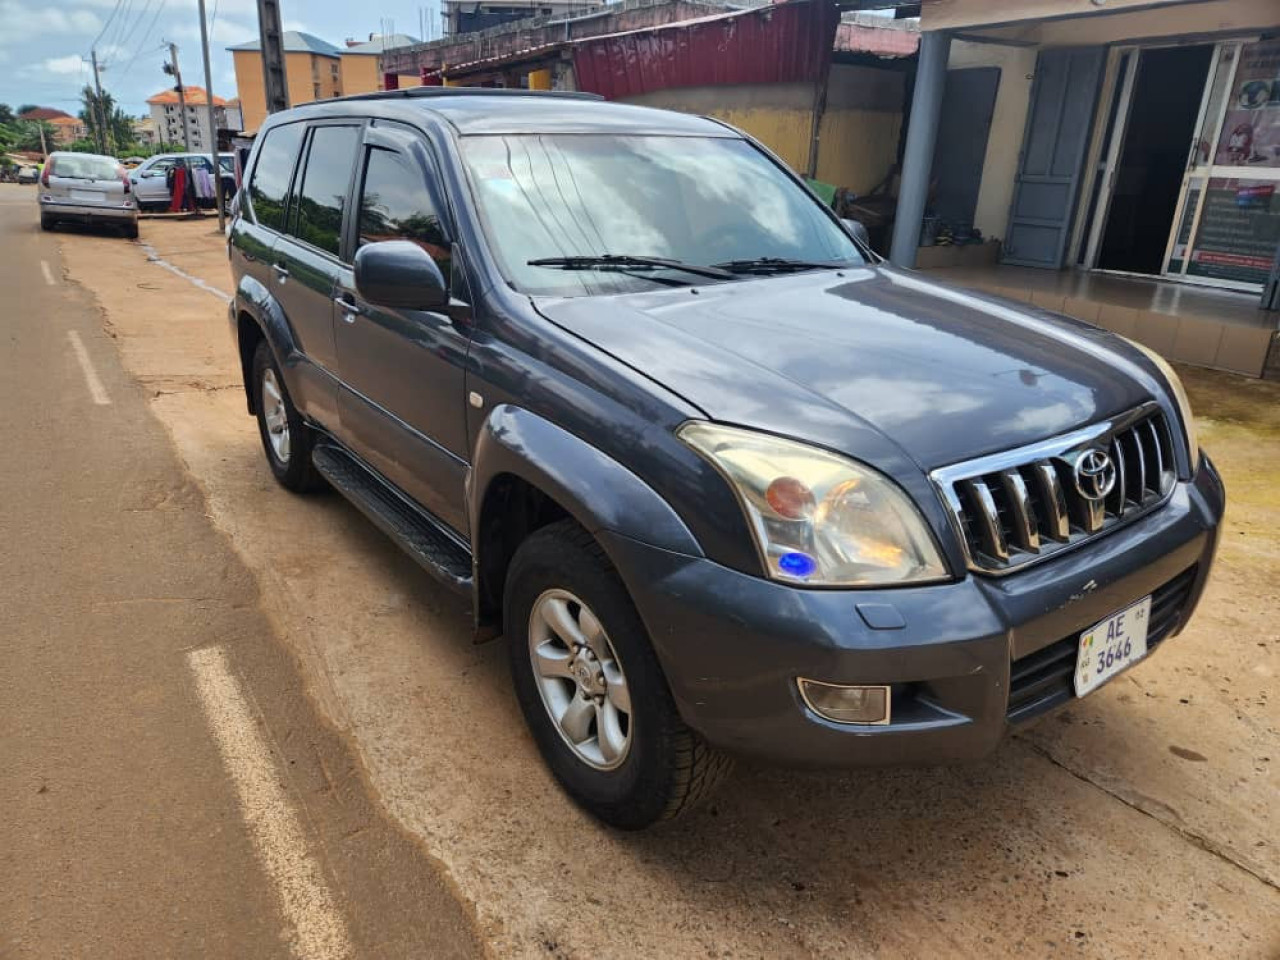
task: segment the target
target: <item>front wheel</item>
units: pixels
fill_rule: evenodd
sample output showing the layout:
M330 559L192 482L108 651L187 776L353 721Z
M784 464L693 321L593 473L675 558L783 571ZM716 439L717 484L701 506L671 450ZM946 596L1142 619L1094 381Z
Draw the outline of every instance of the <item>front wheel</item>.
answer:
M519 547L508 572L504 601L505 630L515 690L527 722L547 764L568 794L587 811L616 828L636 830L680 815L707 796L730 769L730 760L710 747L681 720L646 631L619 576L596 541L573 521L562 521L537 530Z
M266 341L262 340L257 345L252 366L252 387L256 413L265 454L273 474L281 485L294 492L308 492L323 487L324 483L311 461L313 434L292 403L278 366Z

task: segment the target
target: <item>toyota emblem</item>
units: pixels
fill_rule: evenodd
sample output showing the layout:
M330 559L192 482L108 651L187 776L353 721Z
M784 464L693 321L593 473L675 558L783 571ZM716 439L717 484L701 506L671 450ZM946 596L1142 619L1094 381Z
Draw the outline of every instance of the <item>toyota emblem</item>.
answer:
M1084 499L1094 502L1103 500L1113 489L1117 481L1117 471L1115 463L1106 451L1097 448L1087 450L1077 458L1074 469L1074 482L1077 490Z

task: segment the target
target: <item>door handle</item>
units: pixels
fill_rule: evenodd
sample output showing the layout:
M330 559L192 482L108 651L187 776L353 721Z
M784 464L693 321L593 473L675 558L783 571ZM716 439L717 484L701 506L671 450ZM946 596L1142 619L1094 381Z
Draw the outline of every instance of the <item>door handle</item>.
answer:
M283 281L289 277L289 269L280 263L275 263L271 265L278 278Z
M356 317L364 311L356 304L349 294L344 293L340 293L333 296L333 302L340 308L342 319L348 323L354 323Z

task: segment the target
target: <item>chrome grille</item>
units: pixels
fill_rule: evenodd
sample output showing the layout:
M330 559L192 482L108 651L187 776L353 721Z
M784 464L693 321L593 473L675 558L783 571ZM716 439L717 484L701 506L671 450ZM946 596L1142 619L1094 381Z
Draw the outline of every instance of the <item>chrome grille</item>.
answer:
M1172 491L1176 477L1172 434L1163 413L1152 404L1119 417L1056 439L935 471L932 476L951 508L973 567L990 572L1005 572L1057 552L1145 514L1165 500ZM1115 483L1104 496L1092 500L1081 487L1080 460L1095 451L1108 455Z

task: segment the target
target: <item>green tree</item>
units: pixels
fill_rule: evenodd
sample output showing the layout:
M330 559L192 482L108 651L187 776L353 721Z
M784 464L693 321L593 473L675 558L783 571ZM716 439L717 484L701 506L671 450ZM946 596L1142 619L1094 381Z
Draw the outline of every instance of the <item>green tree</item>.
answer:
M8 104L0 103L0 124L8 124L14 122L15 115L12 109Z
M99 131L101 124L101 118L105 118L106 142L106 151L119 153L122 148L132 143L134 138L130 119L124 111L117 106L111 94L104 90L100 101L93 87L86 85L81 93L82 107L79 117L89 130L89 139L97 144L101 142Z

